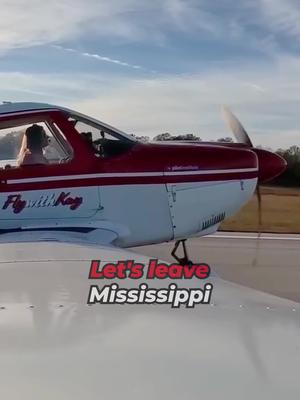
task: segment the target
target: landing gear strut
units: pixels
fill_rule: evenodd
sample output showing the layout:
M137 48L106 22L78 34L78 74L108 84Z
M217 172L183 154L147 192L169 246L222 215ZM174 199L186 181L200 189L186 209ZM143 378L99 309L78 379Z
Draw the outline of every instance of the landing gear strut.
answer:
M188 255L188 253L186 247L186 239L182 239L176 241L173 249L171 253L171 254L180 265L189 265L193 264ZM183 256L184 257L179 257L176 253L180 244L182 244Z

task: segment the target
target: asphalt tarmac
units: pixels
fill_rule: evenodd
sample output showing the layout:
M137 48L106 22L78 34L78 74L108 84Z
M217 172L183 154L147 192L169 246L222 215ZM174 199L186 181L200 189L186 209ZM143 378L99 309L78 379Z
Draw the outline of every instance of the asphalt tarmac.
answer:
M187 246L191 260L195 262L205 262L209 264L212 270L224 279L252 288L296 301L300 303L300 235L270 235L264 234L258 239L256 234L234 233L218 233L208 237L192 239L187 240ZM132 249L141 254L158 258L162 260L170 261L174 261L170 253L174 243L164 243L166 244L138 247Z

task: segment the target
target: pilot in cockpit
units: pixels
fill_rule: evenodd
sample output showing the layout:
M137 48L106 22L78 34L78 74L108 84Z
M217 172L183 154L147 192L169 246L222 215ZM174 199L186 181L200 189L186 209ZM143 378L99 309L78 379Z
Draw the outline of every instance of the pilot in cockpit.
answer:
M48 164L48 160L45 157L43 153L43 149L48 146L48 138L42 126L35 124L26 129L23 137L22 142L21 148L18 157L18 166L28 165L43 164Z

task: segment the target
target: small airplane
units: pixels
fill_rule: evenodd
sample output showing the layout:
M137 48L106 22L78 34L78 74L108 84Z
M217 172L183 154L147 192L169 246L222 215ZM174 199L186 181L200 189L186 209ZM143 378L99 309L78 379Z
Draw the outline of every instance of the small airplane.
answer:
M285 161L275 154L254 148L242 126L228 110L224 112L234 133L241 143L232 144L206 143L142 143L112 127L81 114L60 107L42 104L17 103L0 105L0 132L18 140L23 131L35 124L42 126L50 142L44 151L49 163L41 165L19 165L9 152L0 171L0 371L1 378L0 397L13 400L58 399L142 399L163 398L171 400L204 398L211 399L299 399L299 362L300 307L297 303L227 282L216 276L210 276L214 291L211 305L200 305L192 309L170 309L170 305L87 305L87 295L91 282L88 278L91 259L112 262L129 259L147 265L150 260L123 247L176 240L175 249L189 237L206 235L215 231L223 220L235 212L250 199L259 184L280 174L285 168ZM179 283L190 289L198 288L198 279L185 279ZM135 280L121 279L122 284L134 289L138 284ZM159 289L164 284L161 279L151 280L151 286ZM183 259L177 258L182 264L188 260L187 252Z
M0 172L0 231L2 240L25 233L37 236L58 237L62 240L83 240L88 242L126 247L144 245L177 240L172 253L178 261L185 263L189 261L185 243L186 238L208 235L216 231L222 221L236 212L251 198L258 185L279 175L285 170L286 162L278 155L265 150L254 148L245 130L229 109L224 108L223 112L231 129L240 143L218 143L214 142L186 143L142 143L117 129L80 113L62 107L36 103L6 103L0 106L0 135L24 132L26 128L34 124L40 125L46 133L49 143L44 152L48 160L47 164L16 165L16 160L2 161L3 167ZM176 256L177 247L182 243L185 256L181 259Z

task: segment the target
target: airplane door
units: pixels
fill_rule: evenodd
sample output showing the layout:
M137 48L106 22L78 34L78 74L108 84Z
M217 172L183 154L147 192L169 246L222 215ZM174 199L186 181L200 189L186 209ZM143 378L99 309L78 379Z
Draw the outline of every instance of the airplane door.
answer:
M44 156L35 164L26 162L19 166L15 158L2 160L0 156L0 220L13 220L12 226L16 221L25 220L69 220L81 218L92 218L101 208L98 186L92 186L95 181L86 181L90 178L89 167L95 160L85 146L80 145L82 138L64 113L56 111L48 111L40 114L35 112L29 113L21 117L19 114L9 118L8 129L3 129L2 124L0 131L5 135L12 135L12 127L15 127L19 138L29 129L33 127L32 123L38 123L36 133L43 136L43 148ZM25 146L23 150L26 149L26 140L21 147ZM16 144L13 151L17 152Z

